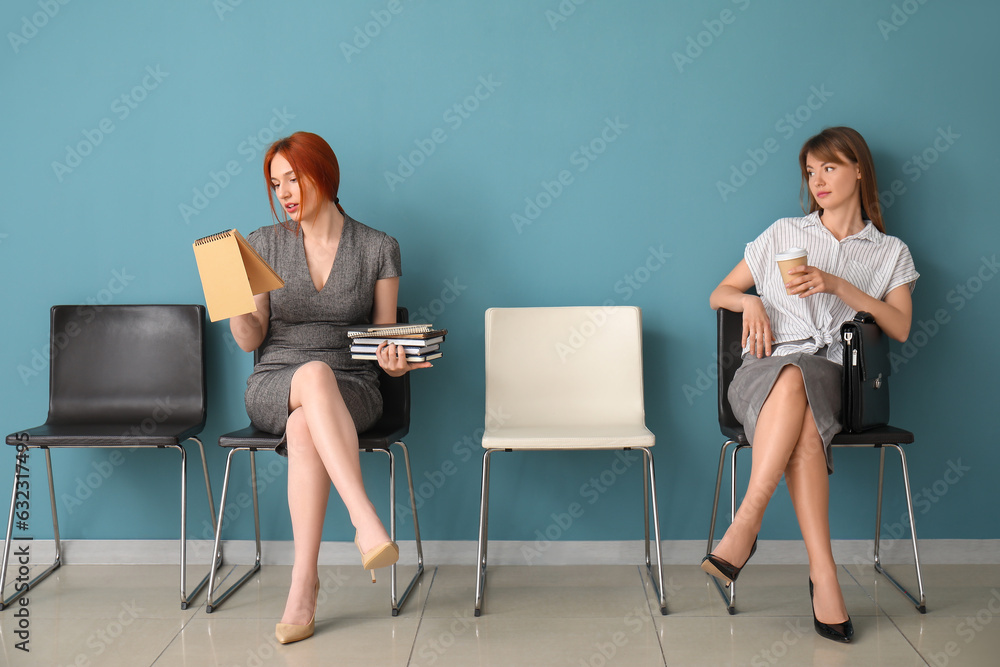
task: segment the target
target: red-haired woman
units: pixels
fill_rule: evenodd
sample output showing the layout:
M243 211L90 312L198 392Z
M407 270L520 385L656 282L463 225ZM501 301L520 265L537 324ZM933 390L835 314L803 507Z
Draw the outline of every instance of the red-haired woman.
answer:
M744 360L731 385L728 397L752 444L752 470L747 492L734 521L714 551L701 562L706 573L733 582L753 553L767 503L784 474L807 549L815 629L821 636L848 643L854 632L839 584L830 540L828 475L833 471L829 442L841 428L842 345L839 339L839 326L860 311L869 311L883 331L898 342L907 340L912 318L911 292L918 274L905 243L884 233L873 162L863 136L851 128L834 126L809 139L799 152L803 195L808 192L808 216L779 219L745 248L744 258L710 295L710 306L743 313ZM792 268L789 282L782 280L774 256L792 247L806 249L808 264ZM745 294L754 285L759 296Z
M288 501L292 524L295 554L290 591L281 621L276 627L276 637L283 644L312 636L318 587L318 555L331 480L349 511L364 568L373 570L395 563L399 550L389 537L365 491L359 462L358 433L373 425L383 410L376 371L371 362L351 360L346 326L363 322L394 323L401 266L397 241L348 217L339 203L339 164L329 144L316 134L298 132L273 144L265 154L264 169L272 211L279 224L264 227L248 235L248 241L285 281L284 288L255 297L257 312L231 318L232 335L244 351L259 350L259 358L247 383L245 402L252 423L262 430L284 435L278 452L288 457ZM430 363L408 364L402 347L383 345L378 351L378 365L395 377Z

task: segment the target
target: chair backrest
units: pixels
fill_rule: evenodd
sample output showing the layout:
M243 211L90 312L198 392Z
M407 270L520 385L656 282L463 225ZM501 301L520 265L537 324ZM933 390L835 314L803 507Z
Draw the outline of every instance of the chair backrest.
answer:
M182 424L200 428L205 423L207 398L204 359L204 305L60 305L51 308L49 410L47 424L109 423L114 424Z
M742 431L743 426L734 415L728 400L728 390L735 374L742 362L742 348L741 341L743 322L742 313L735 312L720 308L717 312L717 355L718 397L718 416L720 427L724 432L731 431Z
M602 307L492 308L486 311L485 339L486 423L502 418L505 427L574 424L644 424L642 360L641 312L637 307Z

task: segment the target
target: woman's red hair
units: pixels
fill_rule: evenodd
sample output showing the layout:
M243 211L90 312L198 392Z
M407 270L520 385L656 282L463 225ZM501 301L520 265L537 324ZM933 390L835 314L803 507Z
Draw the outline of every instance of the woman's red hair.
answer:
M275 220L291 231L298 232L299 225L288 218L279 218L274 200L274 188L271 181L271 163L276 154L281 154L289 163L299 182L301 197L316 196L334 203L343 215L344 211L340 205L338 195L340 179L339 163L333 150L325 140L316 134L307 132L297 132L287 137L277 140L268 149L264 158L263 168L271 209Z
M807 154L812 153L821 160L842 164L844 158L859 168L861 176L860 183L860 196L863 218L870 220L879 231L885 233L885 228L879 201L879 195L873 160L868 146L861 134L852 128L840 126L828 128L807 140L800 151L799 160L802 177L800 192L803 210L809 213L823 209L809 190L806 164ZM806 194L808 194L808 211L806 204Z

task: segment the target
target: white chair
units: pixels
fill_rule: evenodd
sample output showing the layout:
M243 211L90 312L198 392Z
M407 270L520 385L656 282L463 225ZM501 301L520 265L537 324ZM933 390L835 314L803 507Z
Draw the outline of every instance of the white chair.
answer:
M493 308L486 311L485 340L486 429L482 439L484 449L475 613L481 615L486 580L490 458L496 452L558 450L641 450L643 454L643 484L646 569L657 593L661 613L666 614L666 606L652 453L655 437L645 426L642 366L641 311L634 307L550 307L546 308ZM652 503L657 569L654 577L650 556L649 516L650 496Z

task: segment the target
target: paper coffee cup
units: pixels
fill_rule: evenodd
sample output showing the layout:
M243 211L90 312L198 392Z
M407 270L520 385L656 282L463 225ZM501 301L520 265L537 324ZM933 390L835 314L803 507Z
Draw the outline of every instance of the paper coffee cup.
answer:
M778 253L775 256L781 276L783 284L786 284L794 277L787 272L794 267L807 264L807 254L806 250L799 248L790 248L785 251ZM786 294L792 294L792 292L786 287Z

